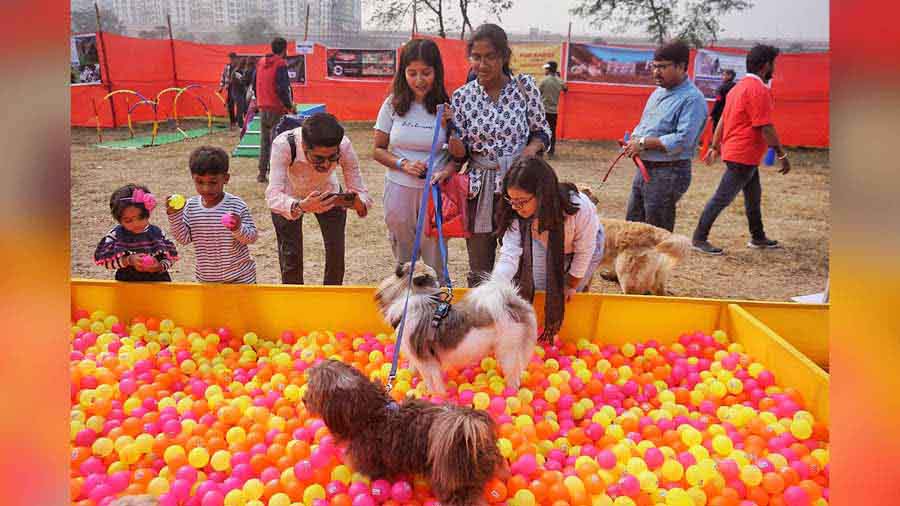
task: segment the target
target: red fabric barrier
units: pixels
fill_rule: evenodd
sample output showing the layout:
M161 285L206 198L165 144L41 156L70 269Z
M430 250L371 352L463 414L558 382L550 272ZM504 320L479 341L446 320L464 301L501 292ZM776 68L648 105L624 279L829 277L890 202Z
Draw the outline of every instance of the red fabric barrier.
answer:
M171 48L168 40L145 40L104 33L109 69L104 64L103 75L112 80L114 90L133 90L155 101L159 92L173 86L200 85L182 95L178 103L178 117L205 116L207 107L215 116L224 116L226 112L221 100L215 93L228 53L263 54L269 51L268 45L213 45L175 40L175 65L178 81L174 81ZM829 131L830 53L783 54L777 60L773 91L775 102L775 123L784 144L823 147L830 144ZM558 129L559 139L600 140L619 139L638 124L646 99L654 88L581 83L570 83L568 92L561 96ZM329 111L341 120L374 120L391 84L389 79L327 79L326 48L317 44L312 54L306 55L306 85L293 84L294 101L300 103L324 103ZM96 101L102 127L111 127L113 123L108 99L102 100L107 91L105 85L71 86L71 125L95 127L95 115L92 100ZM465 41L428 37L439 45L445 68L445 81L449 94L464 83L469 69ZM118 94L112 98L115 104L117 124L126 125L128 108L133 108L132 120L136 122L153 120L153 109L145 105L135 106L139 98L130 94ZM156 113L161 121L170 117L175 94L170 92L162 96ZM728 48L710 48L717 51L741 53L745 51ZM288 54L294 54L294 42L288 41ZM689 67L692 73L694 53Z
M775 126L784 144L794 146L826 147L830 146L829 123L830 53L781 54L777 60L772 86L775 105L774 118ZM654 89L649 87L632 87L574 82L569 84L569 91L561 96L558 135L559 139L592 140L607 140L620 139L626 131L632 131L639 121L646 101ZM730 48L710 48L717 51L740 54L747 52ZM692 72L695 53L692 50L689 68ZM708 124L707 135L711 133Z

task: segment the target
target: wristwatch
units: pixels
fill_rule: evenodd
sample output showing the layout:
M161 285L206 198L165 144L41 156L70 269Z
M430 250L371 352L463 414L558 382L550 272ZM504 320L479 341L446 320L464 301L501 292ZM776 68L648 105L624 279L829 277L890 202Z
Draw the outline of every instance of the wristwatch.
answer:
M403 162L407 159L405 157L401 157L396 161L395 165L398 170L403 170L402 167Z
M645 141L646 137L645 136L641 136L639 140L639 148L642 152L645 148Z

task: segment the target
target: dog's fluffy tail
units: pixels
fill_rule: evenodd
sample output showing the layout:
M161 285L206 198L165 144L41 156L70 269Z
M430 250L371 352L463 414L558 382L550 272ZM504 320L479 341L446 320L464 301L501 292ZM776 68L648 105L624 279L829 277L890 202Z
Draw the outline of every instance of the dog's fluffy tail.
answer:
M430 429L428 439L428 462L431 467L431 482L439 498L463 487L483 485L501 466L503 460L496 445L495 429L494 422L486 412L467 408L447 406L435 419Z
M690 251L691 245L690 239L683 235L677 234L669 234L667 238L657 244L655 248L658 252L666 255L675 263L679 262Z
M515 285L508 280L497 278L493 276L488 276L482 283L468 292L466 299L472 303L476 307L490 315L491 319L496 322L508 321L515 318L511 313L511 308L508 301L514 300L519 297L518 291Z

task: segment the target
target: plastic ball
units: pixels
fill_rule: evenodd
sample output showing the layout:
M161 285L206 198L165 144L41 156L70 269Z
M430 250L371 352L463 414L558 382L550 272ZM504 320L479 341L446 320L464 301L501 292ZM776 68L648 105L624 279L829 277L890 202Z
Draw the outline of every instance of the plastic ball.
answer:
M521 489L516 491L514 495L511 503L517 506L536 506L536 499L534 495L530 490L525 489Z
M232 456L231 453L226 450L218 450L209 458L209 462L214 471L224 472L231 468L231 460Z
M193 467L199 469L205 467L209 463L210 457L208 450L202 447L197 447L190 450L188 454L188 463Z
M325 499L327 495L324 487L320 484L316 483L309 486L304 490L303 495L303 502L305 506L312 506L313 502L321 499Z
M490 403L490 397L487 393L483 392L477 392L474 396L472 400L472 404L475 409L481 410L485 410L489 407Z
M268 506L291 506L291 500L287 493L279 492L274 494L270 497L268 502Z

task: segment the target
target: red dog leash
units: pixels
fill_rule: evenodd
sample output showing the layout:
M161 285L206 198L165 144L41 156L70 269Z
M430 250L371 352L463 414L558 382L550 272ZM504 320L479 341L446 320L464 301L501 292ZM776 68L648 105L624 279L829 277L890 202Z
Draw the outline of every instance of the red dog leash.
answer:
M643 178L645 183L650 183L650 176L645 166L639 156L636 155L631 158L641 172ZM620 159L626 154L623 150L613 161L600 184L601 188L605 184L613 169ZM624 147L625 143L620 139L619 144Z

